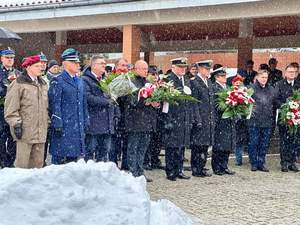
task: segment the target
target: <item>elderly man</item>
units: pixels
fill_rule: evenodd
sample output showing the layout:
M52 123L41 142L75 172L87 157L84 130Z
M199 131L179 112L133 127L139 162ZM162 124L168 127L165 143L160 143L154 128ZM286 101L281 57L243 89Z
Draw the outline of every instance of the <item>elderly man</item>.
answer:
M157 108L161 105L158 103L146 103L142 97L140 100L136 94L130 96L126 96L124 101L126 106L124 114L125 116L125 126L128 136L127 155L127 159L130 173L131 171L134 176L140 176L144 175L143 167L144 157L150 142L150 134L156 130ZM132 81L138 89L143 88L147 82L148 70L148 64L142 60L138 60L135 64L134 68L137 76ZM147 182L151 182L153 180L146 178Z
M7 93L5 103L5 118L10 127L12 135L17 142L17 152L15 166L21 168L40 168L43 166L44 158L44 144L46 140L48 123L48 101L47 90L48 88L46 83L40 76L42 73L42 65L40 61L40 57L38 55L27 57L22 64L22 66L25 70L10 86Z
M12 82L8 79L15 79L20 73L19 71L13 68L15 55L15 51L9 48L4 50L0 51L1 60L0 69L0 167L12 167L14 163L15 159L16 151L16 145L14 140L10 133L9 125L5 122L4 115L4 101L9 83Z
M87 148L85 158L87 160L94 159L95 156L96 161L108 161L110 156L115 154L112 154L112 136L115 132L116 124L119 118L119 114L118 107L114 103L98 86L100 81L102 80L105 73L105 68L106 64L105 59L101 56L96 56L91 57L91 66L86 69L82 77L86 88L88 109L89 114L90 118L90 125L87 130L86 138L86 142Z
M64 70L59 76L52 78L48 94L49 98L49 109L51 117L51 123L52 135L50 143L50 152L52 156L52 164L62 164L67 162L76 161L79 157L84 155L85 151L85 131L88 125L88 121L87 102L85 88L82 79L78 76L80 72L79 54L75 49L69 48L64 51L61 57L62 58Z

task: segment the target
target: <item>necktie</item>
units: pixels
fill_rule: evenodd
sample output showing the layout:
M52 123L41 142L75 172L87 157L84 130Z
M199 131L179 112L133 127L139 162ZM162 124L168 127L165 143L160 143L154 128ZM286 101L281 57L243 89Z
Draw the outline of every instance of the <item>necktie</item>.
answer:
M73 80L76 85L77 83L77 77L75 76L74 78L73 76Z

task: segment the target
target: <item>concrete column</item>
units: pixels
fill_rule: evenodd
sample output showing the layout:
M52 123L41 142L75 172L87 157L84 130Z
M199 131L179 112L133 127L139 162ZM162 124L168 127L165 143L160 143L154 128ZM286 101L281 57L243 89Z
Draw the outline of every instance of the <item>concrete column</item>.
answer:
M239 28L238 47L238 58L237 67L239 68L243 68L247 60L252 59L253 43L253 20L251 19L240 19Z
M144 55L144 60L150 65L154 65L154 59L155 53L150 51L151 52L145 52Z
M141 38L141 32L139 27L134 25L124 25L123 28L123 58L127 59L130 64L131 62L133 65L136 61L140 59Z
M63 51L67 48L67 32L65 31L58 31L56 32L55 47L55 51L54 55L55 59L59 62L61 62L61 55Z

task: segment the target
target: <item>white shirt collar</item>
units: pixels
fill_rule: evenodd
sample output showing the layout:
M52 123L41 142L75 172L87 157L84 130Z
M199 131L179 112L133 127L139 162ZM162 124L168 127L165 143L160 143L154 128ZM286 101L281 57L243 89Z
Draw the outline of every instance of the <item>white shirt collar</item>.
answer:
M216 83L218 83L221 87L225 89L226 88L226 84L221 84L220 82L216 81Z
M98 78L98 77L92 70L91 73L92 74L94 75L97 80Z
M199 76L206 85L207 86L208 86L207 79L206 79L202 76L200 76L202 75L198 73L197 75Z

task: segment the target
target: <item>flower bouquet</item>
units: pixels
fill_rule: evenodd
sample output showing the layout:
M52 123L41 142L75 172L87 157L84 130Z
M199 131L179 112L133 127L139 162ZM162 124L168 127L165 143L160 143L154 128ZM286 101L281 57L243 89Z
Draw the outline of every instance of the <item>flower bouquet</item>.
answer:
M4 79L3 82L4 86L8 87L13 81L17 79L17 77L15 73L10 73L8 77L9 78ZM0 106L3 106L5 101L5 97L0 97Z
M179 101L184 101L199 102L198 100L190 95L181 92L180 90L176 89L172 81L167 82L163 80L159 80L161 81L156 82L156 84L147 83L144 87L140 89L138 94L138 98L144 98L146 103L155 103L159 102L164 104L163 112L167 112L169 107L169 105L178 105Z
M286 125L288 128L289 132L291 135L295 135L296 134L298 129L300 126L300 91L295 91L291 97L287 99L286 103L283 104L280 109L280 114L279 121L282 125Z
M131 78L135 78L135 74L132 72L127 71L129 70L118 70L106 75L108 76L99 82L99 86L102 91L107 94L114 100L115 100L119 97L127 95L132 93L138 90L131 80Z
M217 104L221 111L223 111L222 117L223 119L232 118L240 118L243 116L249 117L251 114L255 100L251 97L255 91L251 88L247 88L243 86L235 86L233 87L227 88L223 90L216 94L217 96Z

